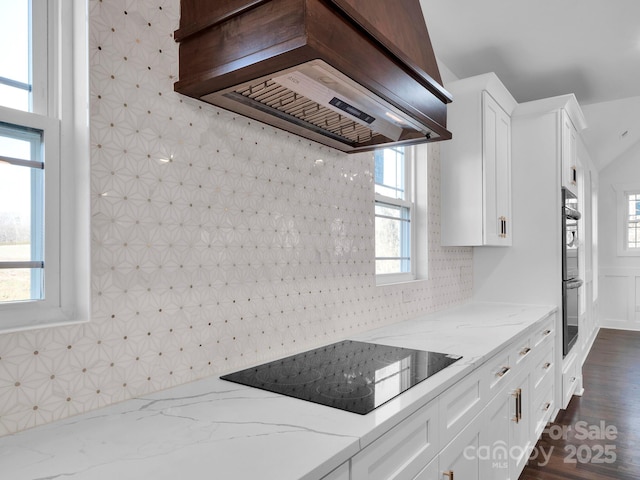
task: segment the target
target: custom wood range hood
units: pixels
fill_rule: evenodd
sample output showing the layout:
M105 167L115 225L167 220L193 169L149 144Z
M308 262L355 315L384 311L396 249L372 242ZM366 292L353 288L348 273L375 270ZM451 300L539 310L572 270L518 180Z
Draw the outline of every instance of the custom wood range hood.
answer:
M449 139L452 135L446 128L446 105L452 99L443 87L419 0L181 0L181 21L174 37L179 44L179 80L175 85L176 91L346 152L366 151L383 146L402 145Z

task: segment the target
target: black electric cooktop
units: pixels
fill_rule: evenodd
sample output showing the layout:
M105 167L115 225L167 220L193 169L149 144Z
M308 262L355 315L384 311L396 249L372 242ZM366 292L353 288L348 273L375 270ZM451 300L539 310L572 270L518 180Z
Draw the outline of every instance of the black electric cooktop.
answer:
M364 415L455 362L463 357L453 355L347 340L223 376L222 379Z

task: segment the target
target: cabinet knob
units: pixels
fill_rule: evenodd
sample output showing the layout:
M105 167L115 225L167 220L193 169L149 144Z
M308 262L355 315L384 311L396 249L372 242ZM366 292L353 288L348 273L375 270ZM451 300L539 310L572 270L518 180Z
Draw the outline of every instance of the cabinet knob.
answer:
M546 371L551 365L551 364L552 363L548 362L544 364L543 367Z
M496 373L496 376L501 377L503 377L510 369L510 367L502 367L501 370Z
M524 356L528 354L531 350L531 348L527 347L525 347L520 353L521 356Z
M546 336L550 334L552 332L550 331L552 330L548 329L544 331L543 334L544 335Z

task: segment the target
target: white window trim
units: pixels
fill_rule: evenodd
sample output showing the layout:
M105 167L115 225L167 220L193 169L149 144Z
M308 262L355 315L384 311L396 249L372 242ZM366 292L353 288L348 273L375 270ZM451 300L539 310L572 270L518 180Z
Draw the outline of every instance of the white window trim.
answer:
M627 195L631 193L640 193L640 183L627 183L623 184L616 184L612 186L616 192L617 222L617 256L640 256L640 248L628 248L628 212Z
M90 243L89 162L88 25L88 10L86 0L46 0L49 9L48 22L50 34L47 39L47 63L58 67L50 70L46 89L49 93L47 105L42 107L42 96L34 91L34 114L0 107L0 121L36 128L45 131L45 216L46 220L45 271L46 300L17 302L0 304L0 333L88 321L90 313ZM42 88L34 84L34 89Z
M411 271L409 272L386 274L375 274L376 285L385 285L397 283L402 283L416 280L416 212L415 196L416 188L415 147L405 147L405 157L408 165L405 165L405 187L406 197L411 200L402 200L375 193L375 203L384 203L409 208L410 216L410 259Z

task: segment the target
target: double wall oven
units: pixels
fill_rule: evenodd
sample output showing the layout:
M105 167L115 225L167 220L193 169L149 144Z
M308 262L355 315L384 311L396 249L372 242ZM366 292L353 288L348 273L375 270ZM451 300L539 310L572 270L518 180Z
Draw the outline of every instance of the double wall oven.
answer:
M579 290L583 282L580 278L579 263L579 221L581 215L578 209L578 200L576 196L564 187L562 193L562 219L563 236L562 249L562 287L563 293L562 297L563 305L562 311L563 319L563 356L566 356L577 340L579 325Z

